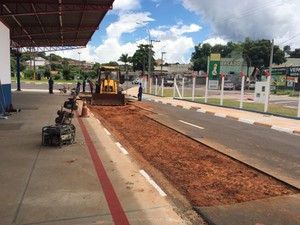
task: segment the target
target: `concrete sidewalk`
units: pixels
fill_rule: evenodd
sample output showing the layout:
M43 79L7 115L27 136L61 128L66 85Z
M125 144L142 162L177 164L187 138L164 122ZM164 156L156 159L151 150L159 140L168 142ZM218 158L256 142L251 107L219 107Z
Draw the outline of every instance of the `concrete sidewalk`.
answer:
M12 114L7 120L0 120L0 135L1 151L0 168L1 172L0 179L1 186L0 199L0 225L36 225L40 224L47 225L80 225L103 224L141 224L145 225L166 224L193 224L186 216L194 214L198 224L204 224L190 207L183 210L172 203L167 191L153 186L146 178L148 171L132 158L129 151L124 148L96 118L92 116L83 118L79 117L81 111L80 107L72 123L76 126L76 138L75 143L61 148L42 145L42 127L54 124L57 112L70 95L57 93L53 95L36 91L13 92L13 104L15 108L20 108L21 112Z

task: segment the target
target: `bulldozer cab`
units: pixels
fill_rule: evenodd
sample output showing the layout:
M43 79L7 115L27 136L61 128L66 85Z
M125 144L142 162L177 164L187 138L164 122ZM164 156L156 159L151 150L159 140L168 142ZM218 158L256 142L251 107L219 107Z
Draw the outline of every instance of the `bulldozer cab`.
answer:
M112 80L119 81L119 79L118 70L112 69L104 69L103 67L99 69L100 75L100 79L103 80L111 79Z
M98 79L97 84L98 88L96 88L96 93L92 95L92 103L96 105L125 105L125 95L121 93L121 89L120 86L124 81L124 77L123 79L121 78L120 69L118 66L100 66L98 70Z
M110 93L112 94L117 93L118 86L120 83L120 74L119 67L105 66L100 66L98 72L98 83L100 88L99 91L100 94L105 93Z

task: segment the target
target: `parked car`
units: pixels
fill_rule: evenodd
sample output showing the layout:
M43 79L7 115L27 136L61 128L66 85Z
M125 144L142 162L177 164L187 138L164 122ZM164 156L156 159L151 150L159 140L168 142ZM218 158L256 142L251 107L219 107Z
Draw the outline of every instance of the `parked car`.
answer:
M141 79L137 78L133 80L132 83L133 84L137 84L141 83Z
M164 79L164 86L167 87L173 87L174 85L174 80L172 79Z
M231 81L224 81L224 90L234 90L235 88L234 83Z
M256 82L254 81L250 81L249 86L248 85L249 90L254 90L255 88L255 86Z

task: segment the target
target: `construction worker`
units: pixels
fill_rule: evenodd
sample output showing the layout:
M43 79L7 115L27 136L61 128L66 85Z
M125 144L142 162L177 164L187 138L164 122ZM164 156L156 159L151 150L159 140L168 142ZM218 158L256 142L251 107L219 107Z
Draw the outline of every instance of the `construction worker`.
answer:
M138 95L138 101L142 101L142 91L143 93L142 83L139 84Z
M48 81L49 87L49 94L53 94L53 90L54 82L51 76Z
M90 90L90 92L93 93L94 85L93 81L91 79L89 82Z
M275 85L274 94L278 93L277 92L277 80L274 80L274 87Z
M86 82L85 78L83 78L83 84L82 82L83 92L85 92Z

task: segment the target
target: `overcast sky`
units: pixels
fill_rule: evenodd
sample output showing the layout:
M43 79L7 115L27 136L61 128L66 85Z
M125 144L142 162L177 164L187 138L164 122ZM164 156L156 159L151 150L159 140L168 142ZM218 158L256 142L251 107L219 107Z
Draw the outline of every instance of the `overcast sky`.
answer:
M217 43L225 44L229 41L244 41L247 36L253 39L270 39L274 38L275 44L280 46L289 45L293 48L300 48L300 0L222 0L114 0L113 9L108 13L100 25L100 29L93 35L92 39L84 49L64 51L59 53L63 57L85 60L89 62L96 62L105 63L111 61L117 61L122 54L133 55L139 44L149 44L149 39L161 41L153 44L153 48L156 53L155 58L161 58L161 52L164 52L164 61L170 63L188 63L195 45L208 42L213 45Z

